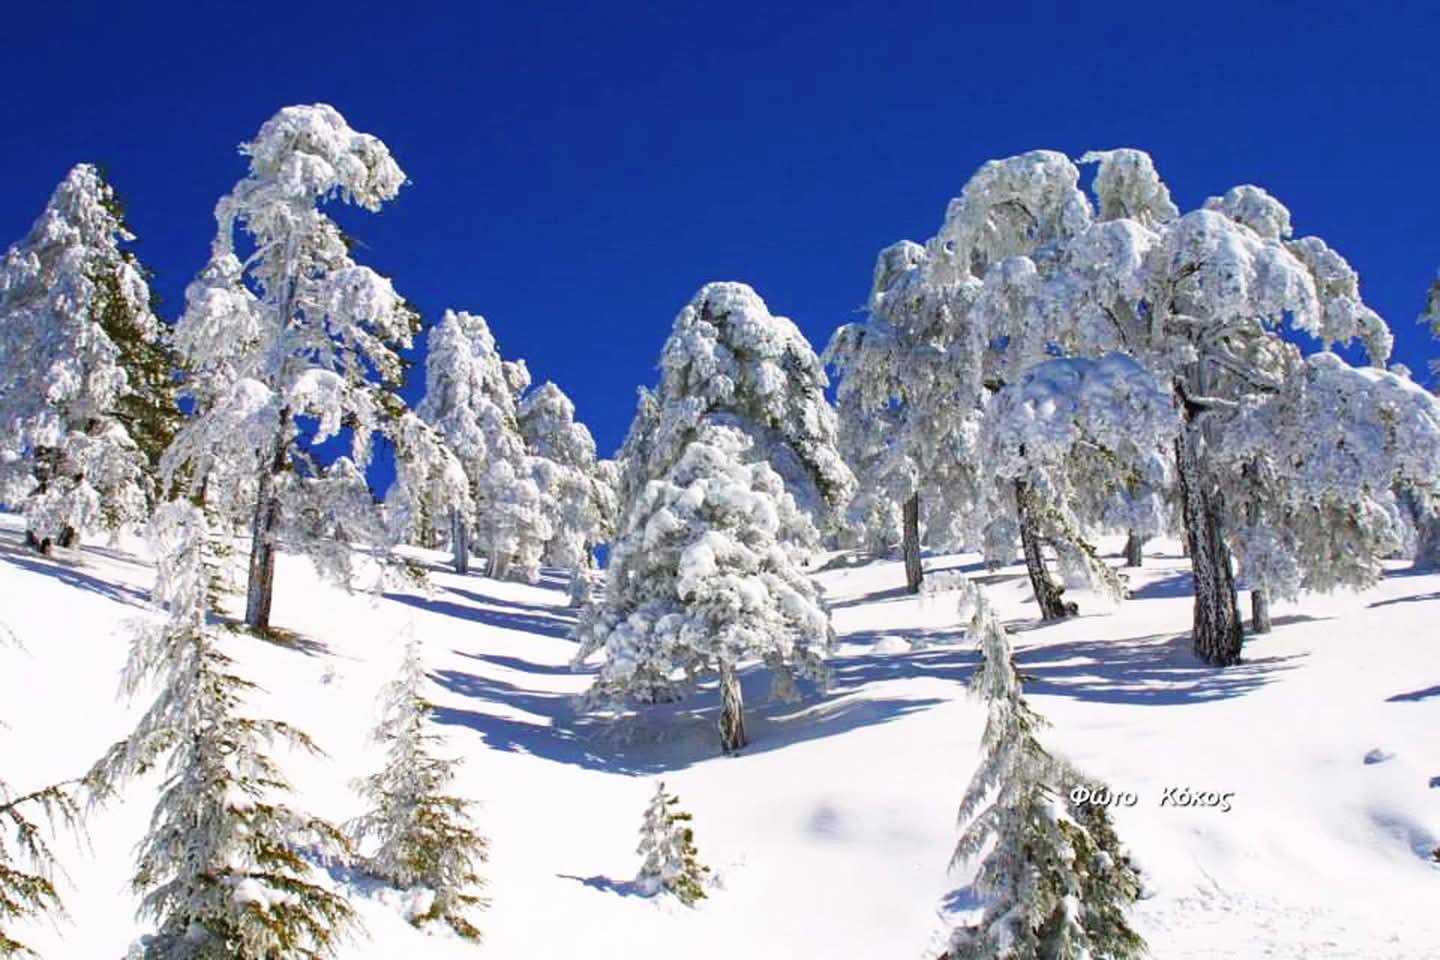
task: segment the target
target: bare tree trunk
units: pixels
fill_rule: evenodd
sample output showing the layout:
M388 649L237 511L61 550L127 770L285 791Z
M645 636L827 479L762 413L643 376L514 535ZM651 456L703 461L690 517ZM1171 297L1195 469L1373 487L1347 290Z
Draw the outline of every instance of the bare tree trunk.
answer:
M50 555L52 544L50 538L39 538L33 530L27 529L25 535L25 542L26 546L43 555Z
M902 545L908 593L914 594L919 592L923 579L923 570L920 546L919 523L919 502L918 493L914 493L903 502L903 541Z
M1256 587L1251 590L1251 603L1252 607L1251 634L1262 634L1271 632L1272 624L1268 591L1262 587Z
M245 623L255 631L264 631L269 629L274 585L275 553L274 533L279 521L280 504L276 491L276 480L285 467L285 453L288 442L289 409L282 412L270 464L262 474L258 485L256 510L252 528L252 541L247 592Z
M1064 588L1052 580L1046 567L1039 532L1039 526L1032 492L1027 481L1018 478L1015 482L1015 490L1023 550L1030 581L1044 621L1054 621L1063 619L1076 612L1075 604L1066 603L1063 599Z
M722 701L719 728L722 751L728 754L743 748L747 742L744 725L742 693L734 665L722 660L720 667L720 687Z
M488 575L492 578L498 580L504 579L509 569L510 564L508 556L503 554L497 550L491 550L490 555Z
M57 546L68 549L73 547L78 540L78 531L72 526L66 525L62 529L55 542Z
M1124 552L1127 567L1141 567L1143 563L1143 551L1144 539L1133 530L1128 532Z
M1187 411L1186 423L1175 443L1177 469L1189 555L1193 573L1195 595L1192 637L1194 653L1205 662L1219 667L1239 663L1243 633L1229 551L1223 537L1220 504L1207 488L1198 455L1198 428Z
M451 536L454 568L457 573L463 575L469 573L469 534L468 525L458 510L451 510Z

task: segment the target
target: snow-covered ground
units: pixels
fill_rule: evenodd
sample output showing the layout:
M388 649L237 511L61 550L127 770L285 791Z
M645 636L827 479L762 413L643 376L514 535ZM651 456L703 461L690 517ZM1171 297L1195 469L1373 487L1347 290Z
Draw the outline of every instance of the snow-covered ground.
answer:
M588 680L569 670L571 613L558 574L535 587L446 573L440 554L414 553L431 566L431 590L391 588L385 595L347 594L319 582L304 559L281 558L273 620L299 637L290 647L240 639L231 645L242 673L266 688L255 709L300 725L329 753L326 759L286 758L300 805L338 821L360 812L348 782L375 769L381 754L368 741L379 689L397 665L407 624L422 638L448 748L465 759L457 789L479 801L478 822L492 842L482 948L408 927L396 898L376 890L351 890L371 937L342 951L343 959L403 957L598 958L920 958L936 942L944 911L966 908L965 872L947 873L957 800L976 762L983 712L962 687L976 660L947 599L906 597L899 564L835 565L821 573L839 635L832 690L793 706L763 703L767 679L754 671L744 678L751 746L735 758L718 756L713 692L653 717L622 744L574 713L570 699ZM1137 906L1136 923L1157 958L1440 958L1440 868L1429 855L1440 842L1440 576L1391 575L1373 591L1276 606L1274 633L1247 642L1244 664L1222 670L1201 666L1188 654L1189 582L1177 549L1162 542L1130 578L1135 598L1113 610L1082 594L1080 619L1038 628L1022 568L985 572L972 556L930 558L928 569L963 568L977 578L1011 624L1031 703L1054 724L1044 742L1138 802L1114 811L1119 831L1144 871L1150 895ZM0 617L27 649L0 653L0 775L20 790L77 775L128 729L145 703L119 704L114 694L129 642L126 621L142 615L152 570L139 554L95 544L45 560L23 550L16 518L0 516ZM143 931L127 884L158 781L131 787L124 802L91 817L89 848L61 840L70 922L21 930L51 960L115 958ZM699 852L723 884L696 910L635 895L637 828L658 776L693 814ZM1160 806L1166 788L1233 793L1232 809Z

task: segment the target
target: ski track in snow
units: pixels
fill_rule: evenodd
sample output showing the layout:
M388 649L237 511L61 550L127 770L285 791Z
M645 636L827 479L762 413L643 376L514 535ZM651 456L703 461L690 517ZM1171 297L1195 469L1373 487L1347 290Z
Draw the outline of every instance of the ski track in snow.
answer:
M402 630L411 623L423 643L441 730L463 764L456 790L479 801L477 823L492 842L483 948L408 927L401 895L344 878L372 937L342 949L341 959L416 957L603 958L707 958L922 958L945 921L974 907L963 871L946 875L958 798L977 760L983 710L962 689L976 661L946 597L906 597L899 562L821 571L839 637L832 689L793 705L765 703L768 678L755 668L742 675L752 745L735 759L718 756L713 684L690 702L655 709L620 742L572 708L589 672L571 672L564 576L551 570L537 587L445 573L442 554L412 552L431 566L432 591L392 588L382 597L320 585L306 561L281 557L274 622L302 638L290 648L241 640L231 645L242 673L265 687L254 708L309 731L329 757L283 756L300 805L338 821L359 812L348 781L377 769L381 753L368 740L379 690L398 661ZM1155 957L1167 960L1440 958L1440 870L1426 855L1440 840L1440 577L1395 573L1366 594L1307 597L1301 605L1275 605L1276 632L1247 642L1244 664L1220 671L1199 665L1187 652L1188 576L1175 544L1162 541L1131 578L1135 598L1114 609L1081 592L1081 618L1039 627L1021 567L985 572L972 557L928 557L928 570L962 567L979 581L1015 631L1016 656L1033 706L1053 723L1042 740L1138 803L1114 810L1118 830L1142 868L1148 892L1133 914ZM0 515L0 618L27 646L0 656L0 771L19 790L78 774L145 709L114 699L131 619L142 616L151 573L137 543L95 544L45 560L23 551L17 518ZM136 919L127 881L159 779L149 777L91 820L92 849L59 840L70 921L18 931L52 960L117 956L148 927ZM697 910L636 895L637 830L657 776L695 818L698 853L723 882ZM1234 791L1233 810L1159 807L1166 787Z

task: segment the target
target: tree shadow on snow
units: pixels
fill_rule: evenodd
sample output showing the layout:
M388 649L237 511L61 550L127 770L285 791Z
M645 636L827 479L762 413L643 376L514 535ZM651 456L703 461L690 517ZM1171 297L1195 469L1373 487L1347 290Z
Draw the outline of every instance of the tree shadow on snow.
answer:
M386 593L383 598L441 616L456 618L501 629L541 635L559 639L569 639L575 619L574 613L568 608L528 604L495 598L450 587L448 591L482 606L469 605L439 598L412 594Z
M45 557L22 546L14 546L6 542L0 542L0 559L22 570L54 578L64 585L99 595L121 604L138 607L147 605L149 594L139 589L105 580L67 565L62 561Z
M1095 702L1160 705L1179 705L1208 702L1247 694L1274 680L1280 673L1295 668L1306 654L1249 658L1234 666L1216 667L1201 662L1191 651L1189 634L1166 637L1160 634L1126 640L1080 641L1058 643L1018 650L1013 660L1025 680L1026 693L1063 696Z
M1427 593L1423 593L1377 601L1368 604L1367 608L1375 608L1404 603L1433 601L1440 600L1440 591L1434 591Z
M1434 697L1440 697L1440 685L1428 687L1394 695L1387 698L1385 702L1417 702Z
M578 712L576 696L525 688L505 681L447 669L431 676L448 691L475 701L475 708L436 706L436 721L473 729L493 749L531 755L584 768L634 775L652 775L686 768L696 763L721 757L717 728L720 698L714 677L700 683L693 695L682 701L637 707L628 717L616 719ZM769 698L770 671L758 664L739 672L750 744L736 755L760 753L881 723L945 702L934 698L866 698L855 691L872 680L924 675L959 678L973 668L974 656L951 650L867 657L834 658L835 682L826 693L812 692L796 704ZM486 655L475 658L520 671L543 675L569 671ZM868 659L905 661L893 668L864 663ZM502 715L484 710L485 703L507 707Z
M612 893L622 897L645 897L644 893L638 884L634 881L617 881L602 875L596 875L584 878L574 875L560 873L555 875L560 878L572 880L598 891Z

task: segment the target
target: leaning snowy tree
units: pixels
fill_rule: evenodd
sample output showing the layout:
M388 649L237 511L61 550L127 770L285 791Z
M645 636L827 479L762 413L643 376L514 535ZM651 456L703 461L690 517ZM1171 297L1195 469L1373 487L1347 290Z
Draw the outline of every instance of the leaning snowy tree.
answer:
M1132 487L1164 475L1164 449L1172 445L1179 426L1179 414L1167 384L1162 386L1130 357L1117 353L1095 360L1062 357L1026 367L1019 380L999 390L987 406L982 424L986 471L1012 484L1021 522L1022 549L1044 620L1060 619L1066 614L1058 588L1047 575L1036 531L1053 530L1055 542L1073 545L1075 561L1084 566L1085 580L1102 585L1115 600L1124 595L1123 584L1088 544L1075 505L1086 500L1124 503L1127 477Z
M69 172L26 237L11 247L0 265L0 500L22 510L27 520L27 541L45 551L52 542L68 547L79 534L144 520L156 498L155 469L159 454L172 436L179 417L174 397L172 356L161 340L166 328L154 313L147 271L126 244L132 241L117 194L94 165L79 164Z
M667 792L663 781L657 781L655 792L646 810L640 832L641 839L636 851L643 859L636 883L643 893L652 897L662 891L669 892L687 906L693 906L707 895L704 889L709 868L699 862L691 821L692 815L677 808L678 797Z
M202 510L189 503L175 500L158 509L148 532L157 557L157 582L152 596L165 617L138 630L122 679L122 692L131 697L144 685L154 685L157 696L128 738L115 744L84 778L95 799L103 802L133 779L163 765L165 779L141 848L132 888L142 897L140 913L156 921L157 933L144 939L140 952L146 960L273 960L277 957L321 958L358 926L345 898L321 885L309 856L347 856L350 847L340 831L326 821L294 810L280 800L291 788L266 749L276 743L318 754L320 749L302 732L284 722L247 715L244 704L256 685L235 674L233 661L222 651L224 630L209 620L210 585L205 555L211 535Z
M1036 736L1046 723L1027 704L1012 657L1008 631L973 582L957 575L929 587L934 590L958 589L961 618L981 649L982 661L971 682L973 690L987 700L988 717L982 741L983 757L961 801L959 816L963 829L951 862L953 869L984 853L972 885L985 903L979 922L954 928L942 960L1081 960L1092 957L1122 960L1144 956L1145 943L1130 926L1126 913L1141 891L1139 879L1115 832L1104 805L1087 801L1104 788L1043 748Z
M407 641L403 661L396 678L385 687L382 698L383 715L373 737L387 748L384 768L356 785L370 807L348 827L358 844L372 842L375 850L360 860L362 870L418 897L406 919L415 926L441 921L463 938L479 942L482 933L465 914L487 904L478 891L485 885L477 866L486 861L488 841L475 830L468 815L472 802L444 792L454 778L459 761L434 757L430 749L441 738L429 729L432 706L422 697L426 676L418 638L412 633Z
M47 786L18 793L0 778L0 957L36 956L33 950L13 937L15 922L38 919L46 915L64 916L63 906L54 882L58 862L46 841L39 818L75 831L80 829L80 811L75 801L70 783ZM20 647L19 641L0 623L0 647Z
M373 433L384 426L388 395L403 379L404 367L397 349L409 347L419 319L384 277L352 260L350 241L319 207L336 198L375 213L399 191L405 177L380 139L354 131L330 105L286 107L263 125L255 140L241 147L251 170L216 206L217 232L208 264L187 292L187 308L177 327L177 343L186 359L197 410L166 455L168 470L187 473L193 490L209 489L208 503L249 519L251 540L245 623L261 632L269 628L276 554L283 536L288 547L315 557L335 550L334 537L380 530L363 483ZM325 467L314 458L313 448L344 431L351 435L351 454ZM343 519L328 515L337 508L349 513Z
M613 511L607 483L597 458L595 441L586 427L574 419L575 407L567 396L555 384L548 382L526 394L518 410L519 429L532 456L533 470L552 535L545 543L542 561L571 570L570 598L572 606L579 606L587 595L589 576L594 566L594 546L601 541L608 514Z
M597 651L606 657L588 697L590 705L618 708L627 701L652 702L685 696L702 676L718 674L722 699L721 748L730 752L746 744L738 669L745 659L761 659L773 669L773 694L793 698L796 674L821 681L832 635L828 615L803 567L819 543L818 526L826 525L849 497L854 482L835 449L835 416L823 397L824 375L817 358L792 322L771 315L755 292L743 284L721 283L706 285L678 316L662 355L662 381L655 394L645 393L622 454L621 517L607 568L604 593L585 607L577 628L577 666Z
M481 316L447 310L441 322L427 334L426 391L415 412L439 432L461 463L471 487L471 507L456 504L447 521L455 571L467 574L472 543L489 553L490 576L503 577L517 555L526 574L537 561L546 533L536 514L539 509L539 491L530 476L531 468L517 420L517 399L530 380L522 364L505 362L486 321Z

